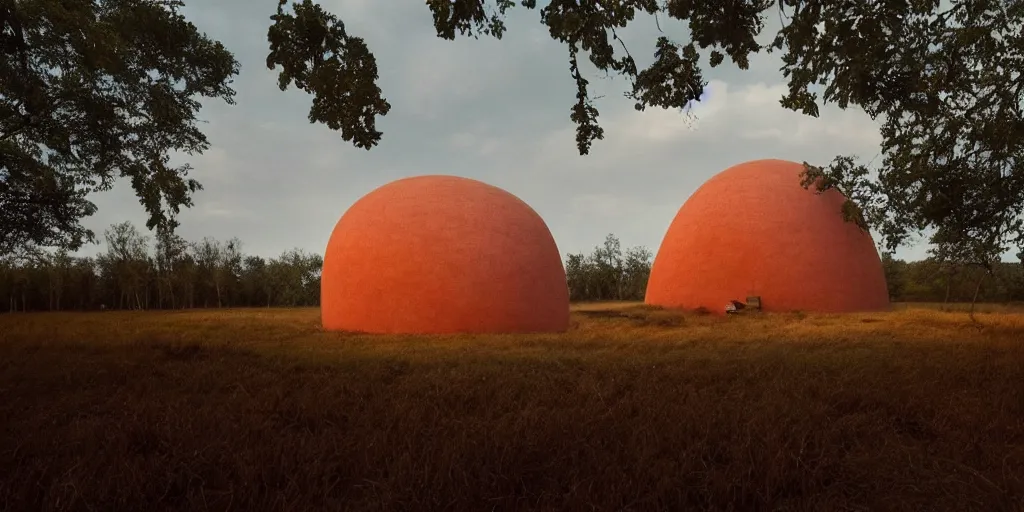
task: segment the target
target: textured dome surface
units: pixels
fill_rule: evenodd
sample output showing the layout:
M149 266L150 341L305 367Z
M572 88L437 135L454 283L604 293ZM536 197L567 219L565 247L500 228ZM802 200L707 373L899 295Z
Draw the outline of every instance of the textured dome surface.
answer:
M668 229L653 264L645 300L648 304L691 309L701 307L720 314L731 300L745 301L747 296L760 296L765 311L793 311L850 312L888 309L888 293L881 261L870 235L842 217L841 206L845 199L836 189L819 194L800 186L803 164L780 160L756 160L734 166L713 177L699 188L681 207Z
M566 278L559 251L545 223L533 209L517 197L497 187L474 180L451 176L420 176L395 181L374 190L353 204L335 225L325 253L321 289L322 320L324 329L385 333L491 333L558 332L569 328L569 305Z

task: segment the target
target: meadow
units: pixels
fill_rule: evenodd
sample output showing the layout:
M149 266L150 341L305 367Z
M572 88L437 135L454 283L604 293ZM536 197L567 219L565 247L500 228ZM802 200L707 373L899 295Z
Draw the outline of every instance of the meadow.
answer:
M1024 511L1024 312L1005 307L981 307L974 322L963 312L910 304L886 313L850 315L755 314L726 317L678 313L619 303L575 306L571 331L557 335L485 336L373 336L321 332L318 309L250 309L155 312L0 314L0 510L237 510L241 511L384 510L745 510Z

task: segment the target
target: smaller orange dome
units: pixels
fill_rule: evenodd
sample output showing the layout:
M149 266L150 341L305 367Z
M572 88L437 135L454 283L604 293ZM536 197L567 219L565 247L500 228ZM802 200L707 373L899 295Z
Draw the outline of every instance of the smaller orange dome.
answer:
M335 226L326 249L321 282L322 321L324 329L385 333L508 333L565 331L569 324L568 290L560 253L544 221L532 208L515 196L499 188L474 180L452 176L423 176L397 180L372 191L352 205Z

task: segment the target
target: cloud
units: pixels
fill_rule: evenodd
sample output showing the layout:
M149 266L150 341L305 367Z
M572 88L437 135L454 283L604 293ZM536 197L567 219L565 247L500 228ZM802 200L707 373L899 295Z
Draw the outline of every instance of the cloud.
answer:
M736 87L719 80L711 80L706 100L694 104L689 114L665 109L657 109L644 112L624 112L622 118L611 121L619 145L643 144L650 147L662 148L667 144L677 144L681 141L732 145L744 143L767 144L793 151L808 151L812 148L827 147L832 153L846 149L875 149L880 142L879 126L861 111L825 108L820 118L815 118L780 107L779 101L787 91L786 86L780 83L770 85L762 82Z

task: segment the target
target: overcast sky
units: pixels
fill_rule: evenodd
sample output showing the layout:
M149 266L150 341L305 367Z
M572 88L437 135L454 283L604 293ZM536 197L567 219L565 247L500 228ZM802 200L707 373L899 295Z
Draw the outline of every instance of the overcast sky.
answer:
M778 158L824 164L837 154L854 154L870 160L878 154L879 125L858 109L825 108L817 119L783 109L778 102L785 91L778 55L756 55L749 70L741 71L730 63L706 71L710 84L705 99L694 108L696 122L677 111L654 109L639 114L622 94L628 82L591 74L606 140L595 142L589 156L578 155L569 114L576 90L568 72L567 49L549 37L536 12L518 8L508 19L509 31L501 42L492 39L444 41L434 35L430 12L421 1L375 0L336 0L320 2L343 20L351 33L364 37L379 62L382 91L394 108L377 123L384 140L371 151L357 149L326 127L306 120L311 97L293 89L283 93L276 86L276 72L266 69L266 32L277 0L193 0L185 15L211 36L225 43L242 65L235 83L237 105L209 101L201 112L212 148L190 161L204 189L195 196L196 206L182 213L180 233L189 239L240 237L245 252L273 257L290 248L322 253L337 218L360 196L394 179L423 174L450 174L477 179L503 188L529 203L546 221L562 253L590 252L610 232L618 236L624 247L644 245L655 251L676 211L701 183L727 167L752 159ZM144 230L145 214L125 181L112 191L96 196L99 212L85 223L99 234L112 223L129 220ZM626 35L627 45L641 67L650 62L657 31L653 18L637 18ZM901 257L922 258L923 246L900 251ZM678 25L666 31L682 40L687 33ZM765 31L774 34L777 19ZM83 253L94 253L103 247L90 247Z

